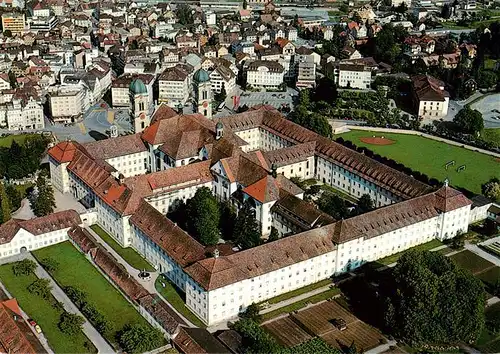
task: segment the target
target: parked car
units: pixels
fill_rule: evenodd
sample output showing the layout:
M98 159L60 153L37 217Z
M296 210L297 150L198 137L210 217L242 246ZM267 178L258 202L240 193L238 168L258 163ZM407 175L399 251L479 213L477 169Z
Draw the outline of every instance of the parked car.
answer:
M37 325L37 323L32 319L28 319L28 323L32 326L33 326L33 327Z
M41 327L38 325L35 326L35 330L38 334L42 333Z

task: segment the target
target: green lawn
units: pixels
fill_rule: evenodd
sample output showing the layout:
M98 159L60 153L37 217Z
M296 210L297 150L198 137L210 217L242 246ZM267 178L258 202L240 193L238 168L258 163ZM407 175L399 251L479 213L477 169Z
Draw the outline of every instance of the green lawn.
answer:
M456 264L463 268L468 269L471 273L475 274L483 272L491 268L495 268L494 264L488 261L472 252L468 250L463 251L458 253L451 256L450 257Z
M423 244L415 246L409 249L403 251L378 260L374 262L385 265L387 265L391 264L397 261L402 255L410 250L415 250L426 251L431 250L438 247L443 245L443 243L437 239L433 239L433 240Z
M494 69L496 64L496 60L494 59L488 58L484 60L484 68L489 70L493 70Z
M300 295L311 291L320 288L331 285L333 285L333 283L331 279L326 279L321 281L301 288L285 293L264 301L262 303L276 304L277 303Z
M490 268L487 270L476 275L476 276L480 279L488 286L494 286L496 283L500 278L500 267L497 266Z
M96 349L86 336L81 332L71 336L62 333L57 326L62 311L51 306L56 300L52 297L50 302L28 292L26 288L38 278L34 275L16 277L13 273L11 264L0 266L0 277L1 281L12 295L16 298L21 308L40 325L44 334L48 340L51 347L56 353L86 353L91 352L95 353Z
M18 135L10 135L5 137L1 137L0 140L0 147L10 147L12 143L14 140L21 145L22 145L27 138L31 136L35 136L37 134L20 134Z
M110 235L99 226L96 224L91 226L91 229L95 232L110 246L129 264L133 267L139 270L143 270L144 269L151 272L156 270L143 258L132 247L125 248L121 247Z
M38 260L48 257L55 259L60 263L58 269L50 274L61 287L72 286L82 290L87 293L87 298L88 302L94 304L98 311L100 311L109 322L111 330L105 335L109 342L117 344L115 336L118 331L122 330L125 325L130 324L140 324L150 326L147 322L123 296L71 243L68 241L63 243L48 247L32 252Z
M494 157L419 136L391 133L386 133L355 130L338 135L344 139L352 141L355 145L366 147L376 153L402 163L406 166L442 181L448 178L452 186L465 188L475 193L481 193L481 185L493 177L500 178L500 162ZM373 145L361 142L359 138L375 136L374 135L391 139L396 142L391 145ZM456 165L445 169L445 163L456 160ZM455 168L462 165L466 165L466 170L458 173Z
M207 327L201 320L186 307L185 302L185 294L179 289L169 281L164 279L160 275L157 279L155 286L158 291L165 300L170 304L180 313L191 322L195 325L199 327ZM165 287L162 286L162 281L165 285Z
M354 197L350 195L345 192L338 189L332 186L325 184L321 184L321 189L327 192L329 192L336 195L341 198L355 204L357 204L358 200Z
M481 133L481 137L486 141L494 143L500 146L500 128L491 128L487 129L484 129Z
M500 333L494 333L486 328L484 328L480 336L475 345L481 352L486 353L500 353ZM485 312L486 317L487 321L490 317L491 319L500 317L500 303L497 303L488 307Z
M330 298L341 293L340 289L334 288L307 298L277 309L273 311L266 313L261 316L261 321L263 322L271 319L285 313L289 313L300 309L304 307L309 303L314 304Z

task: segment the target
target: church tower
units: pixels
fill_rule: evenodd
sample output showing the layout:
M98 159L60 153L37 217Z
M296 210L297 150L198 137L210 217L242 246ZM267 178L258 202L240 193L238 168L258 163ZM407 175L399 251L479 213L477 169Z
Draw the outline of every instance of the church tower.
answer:
M202 114L209 119L213 118L212 117L212 92L210 80L209 75L205 70L199 69L193 76L194 84L195 98L198 112Z
M139 79L133 79L129 87L130 103L130 114L132 126L135 133L142 132L145 128L149 126L151 117L151 111L150 113L151 106L149 100L149 95L146 87L143 81Z

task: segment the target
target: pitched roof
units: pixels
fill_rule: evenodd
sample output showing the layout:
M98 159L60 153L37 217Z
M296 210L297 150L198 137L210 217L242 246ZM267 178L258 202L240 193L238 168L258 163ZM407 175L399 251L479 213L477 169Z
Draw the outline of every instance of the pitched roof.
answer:
M34 353L46 353L46 351L31 331L21 315L19 307L15 299L11 299L1 302L0 303L0 352L11 353L21 353L25 354Z
M69 162L73 159L75 151L77 150L78 143L71 141L65 141L57 144L48 150L48 154L55 160L60 163L65 163Z
M141 297L138 301L141 306L160 324L164 330L171 335L173 335L181 325L185 326L186 324L179 315L175 312L157 295L148 294L147 296Z
M204 247L179 227L146 202L142 200L140 206L130 219L130 223L146 235L156 244L170 257L176 262L183 267L202 259L205 257Z
M209 258L199 261L184 269L196 282L206 290L214 290L242 280L258 276L332 251L337 249L331 238L331 234L324 227L287 237L230 255L216 258Z
M173 339L173 343L179 350L181 352L185 354L195 354L206 353L221 354L230 353L212 334L205 329L201 328L195 328L181 327L180 331Z
M416 95L420 101L445 101L445 97L449 96L448 92L444 90L444 82L441 81L431 76L427 75L419 75L411 77L414 91Z
M10 242L16 235L21 228L29 232L35 236L70 227L81 224L81 220L79 214L73 210L65 210L45 216L34 218L29 220L11 219L0 226L0 244L5 244Z
M84 147L89 154L96 159L108 159L121 156L143 152L147 151L147 148L141 138L139 132L138 134L126 135L97 141L84 144Z

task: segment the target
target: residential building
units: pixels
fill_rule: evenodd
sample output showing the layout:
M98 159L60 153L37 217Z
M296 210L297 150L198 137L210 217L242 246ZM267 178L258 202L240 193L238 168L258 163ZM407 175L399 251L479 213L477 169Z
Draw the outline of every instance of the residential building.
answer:
M3 14L2 15L2 27L3 31L9 30L14 34L21 33L25 31L26 26L25 15L21 13L5 13Z
M338 75L337 84L341 87L353 88L364 89L369 89L371 84L371 80L372 74L371 69L363 64L357 64L343 63L341 62L338 66Z
M179 64L173 67L168 68L161 74L158 80L159 88L159 101L166 103L171 107L177 107L179 104L184 105L188 100L191 90L191 79L190 79L192 72L190 68L185 65Z
M82 85L70 85L66 86L60 86L49 94L49 105L51 117L55 122L72 122L83 114L90 106L92 102L91 94L88 92L88 88Z
M155 80L154 75L148 74L124 74L112 81L111 89L112 107L130 107L130 98L129 87L133 79L138 78L144 83L147 89L150 103L153 103L153 87Z
M216 66L213 71L209 73L212 90L214 92L220 93L223 86L227 94L233 92L236 85L236 76L231 69L221 64Z
M297 73L297 79L296 86L299 88L312 88L316 86L316 65L312 57L307 57L299 61L297 65L298 70Z
M16 93L13 96L11 101L3 105L0 105L0 125L6 127L11 131L20 131L30 129L39 130L44 129L45 125L44 120L44 112L43 107L39 98L35 96L27 95Z
M246 79L247 85L257 88L262 88L277 89L284 81L284 70L283 66L276 62L270 61L266 61L258 60L249 64L249 65L246 71Z
M444 82L441 81L429 75L419 75L412 77L412 90L415 107L418 113L418 117L422 119L428 119L437 120L447 115L449 103L449 93L444 88Z

